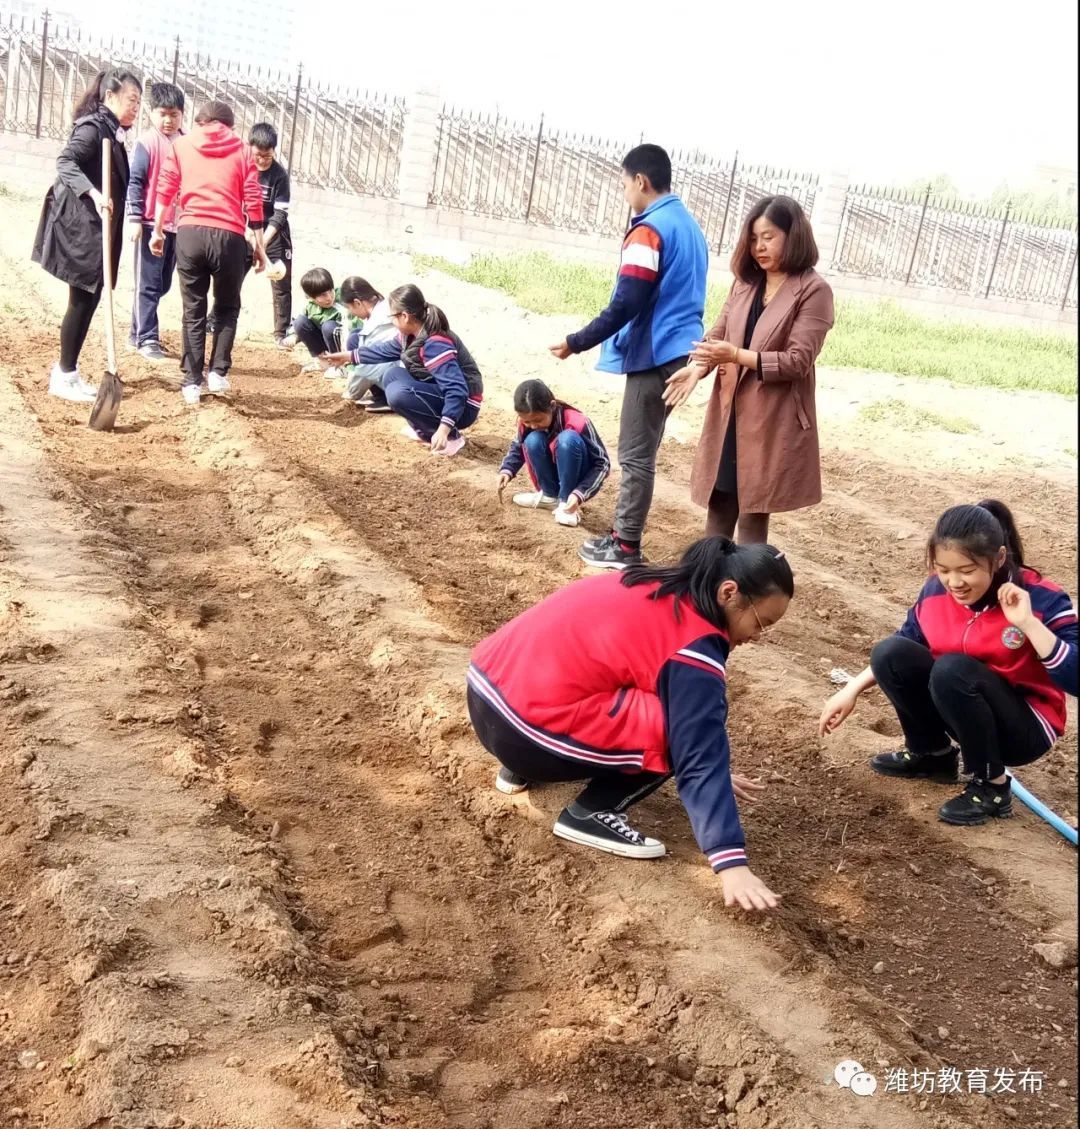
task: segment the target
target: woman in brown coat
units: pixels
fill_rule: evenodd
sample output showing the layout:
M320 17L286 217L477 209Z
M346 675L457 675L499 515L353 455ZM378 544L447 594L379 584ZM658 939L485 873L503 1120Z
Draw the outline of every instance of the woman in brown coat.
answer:
M668 379L665 400L673 408L684 402L698 382L715 368L717 372L691 474L691 498L708 509L705 535L734 537L737 524L739 543L765 543L771 514L816 505L822 497L815 401L815 362L834 319L832 288L813 270L819 255L809 222L799 203L783 195L760 199L746 218L731 264L736 279L716 323L693 351L688 365Z

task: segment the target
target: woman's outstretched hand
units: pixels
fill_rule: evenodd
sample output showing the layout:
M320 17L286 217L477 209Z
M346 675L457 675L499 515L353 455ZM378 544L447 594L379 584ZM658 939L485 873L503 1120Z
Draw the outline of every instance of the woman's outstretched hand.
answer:
M736 906L749 911L763 911L778 908L782 897L772 891L746 866L729 867L719 873L723 889L725 906L730 907Z
M699 366L687 365L668 378L662 396L663 402L673 409L685 403L706 371Z

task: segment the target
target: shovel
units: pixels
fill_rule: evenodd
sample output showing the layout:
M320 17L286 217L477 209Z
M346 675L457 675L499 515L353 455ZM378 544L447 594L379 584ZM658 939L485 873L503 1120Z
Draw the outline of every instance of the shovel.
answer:
M123 384L116 370L113 304L112 253L111 241L112 221L111 210L105 207L102 214L102 243L107 367L99 386L96 399L89 418L89 428L99 431L112 431L114 426L123 394ZM102 145L102 194L107 206L111 199L112 139L104 138Z

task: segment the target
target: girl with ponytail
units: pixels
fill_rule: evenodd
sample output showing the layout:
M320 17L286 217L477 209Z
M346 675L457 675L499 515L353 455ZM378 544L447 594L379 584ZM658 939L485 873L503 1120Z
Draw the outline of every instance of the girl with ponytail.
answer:
M70 287L68 306L60 328L60 355L50 374L49 393L75 402L94 402L97 390L79 374L78 360L104 287L102 224L108 224L113 286L116 280L123 240L124 206L129 176L127 153L120 132L131 127L139 116L142 88L138 78L126 70L111 69L98 72L75 107L71 137L56 160L57 178L45 197L31 259ZM108 206L102 178L103 141L111 141L111 181Z
M368 365L394 363L381 380L389 408L406 418L405 436L428 445L432 453L454 456L466 443L460 431L471 426L477 419L483 397L483 380L478 366L460 338L451 331L447 317L440 308L427 302L418 287L409 283L389 293L390 318L398 332L394 339L323 357L331 364Z
M905 739L905 747L872 757L870 767L882 775L955 783L960 756L971 779L961 794L940 807L939 818L950 824L973 825L1012 815L1010 784L1005 767L1027 764L1043 756L1063 733L1066 718L1065 697L1078 691L1078 629L1076 612L1066 592L1025 563L1022 542L1009 508L997 500L987 500L974 505L954 506L940 516L927 544L927 564L931 575L899 631L873 648L869 666L826 703L818 725L821 736L835 731L853 710L859 694L877 683L896 710Z
M513 620L474 648L467 677L469 714L480 742L501 764L495 787L509 795L539 783L586 780L585 789L559 813L552 831L562 839L627 858L652 859L667 853L664 844L639 832L628 821L627 810L674 776L697 842L721 880L726 905L752 910L775 909L780 899L749 868L736 801L754 802L763 786L731 771L727 730L726 662L731 647L756 640L784 615L795 589L791 570L783 553L765 544L737 546L725 537L698 540L674 566L641 565L573 582Z

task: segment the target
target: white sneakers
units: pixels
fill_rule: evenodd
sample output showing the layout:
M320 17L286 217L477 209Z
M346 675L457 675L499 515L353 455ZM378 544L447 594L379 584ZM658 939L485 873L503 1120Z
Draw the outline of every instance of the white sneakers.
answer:
M518 493L513 496L514 504L526 508L554 510L553 516L556 523L564 526L575 527L580 524L581 516L579 511L568 511L565 507L565 503L560 502L558 498L546 495L539 491Z
M571 527L575 527L579 525L581 521L580 509L574 511L570 511L565 508L565 504L560 502L556 508L553 515L555 522L561 525Z
M301 367L300 371L301 375L320 373L324 370L324 365L320 363L318 359L312 359Z
M518 493L513 496L513 503L524 508L540 508L554 510L559 504L558 498L546 495L541 492L528 492Z
M221 394L229 391L231 386L227 376L211 371L207 377L207 394ZM202 389L201 385L184 384L181 389L181 394L185 404L189 406L197 406L201 403Z
M96 401L97 389L82 379L77 369L73 372L67 373L61 370L59 363L55 363L51 371L48 390L49 394L68 401L87 403Z

